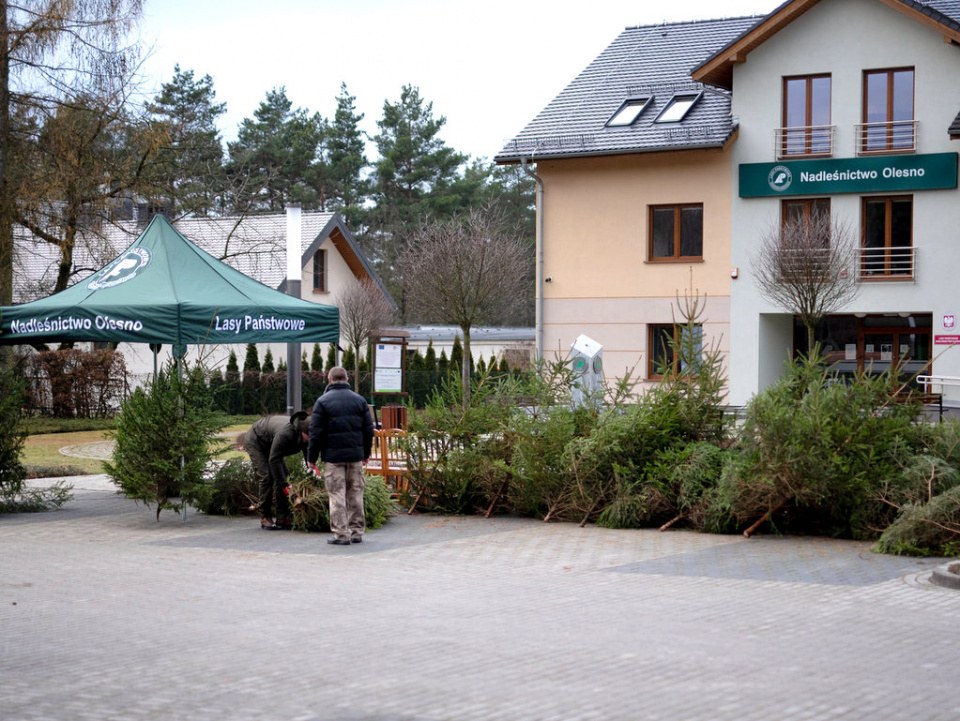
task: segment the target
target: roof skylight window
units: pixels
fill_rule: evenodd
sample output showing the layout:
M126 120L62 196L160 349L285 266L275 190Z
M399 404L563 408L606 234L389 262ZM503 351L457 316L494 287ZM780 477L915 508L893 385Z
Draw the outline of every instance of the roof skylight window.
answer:
M646 107L650 104L652 97L643 97L637 98L629 99L623 103L617 111L606 123L606 127L626 127L632 125L637 119Z
M656 119L656 123L675 122L681 122L700 97L702 93L685 93L675 95Z

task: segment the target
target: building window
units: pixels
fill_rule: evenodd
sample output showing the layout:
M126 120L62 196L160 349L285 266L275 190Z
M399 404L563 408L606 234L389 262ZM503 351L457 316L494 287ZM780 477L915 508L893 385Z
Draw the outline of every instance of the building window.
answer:
M809 227L812 219L820 219L825 218L829 220L830 214L830 198L810 198L808 199L799 199L783 200L781 204L781 221L783 226L794 224Z
M326 275L327 271L326 264L326 250L316 250L313 265L313 288L314 292L326 292L328 289Z
M913 260L914 256L912 244L912 196L899 196L897 197L870 197L862 199L862 248L861 277L865 279L882 279L892 277L912 277L914 264Z
M702 93L687 93L674 95L660 114L654 121L658 123L675 122L682 121L700 97Z
M677 260L702 260L703 234L703 204L687 204L667 206L651 206L649 220L649 261Z
M644 97L626 100L613 116L606 123L606 127L624 127L632 125L642 113L650 104L652 97Z
M670 324L649 324L648 329L648 379L661 379L667 372L680 373L688 370L695 375L702 357L702 327L698 325L693 326ZM685 337L692 330L692 337Z
M832 150L831 105L831 77L827 75L784 78L783 95L783 126L780 144L780 155L830 155Z
M864 72L863 93L863 123L859 145L861 152L881 152L910 151L915 148L914 102L914 69L897 69Z

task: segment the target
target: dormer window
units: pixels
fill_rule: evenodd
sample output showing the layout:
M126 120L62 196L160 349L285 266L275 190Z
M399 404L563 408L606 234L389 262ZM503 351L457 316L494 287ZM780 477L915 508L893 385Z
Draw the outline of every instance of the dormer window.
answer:
M606 123L606 127L626 127L632 125L652 101L652 96L629 99L624 102L616 112Z
M702 93L684 93L674 95L660 114L654 121L658 123L675 122L681 122L693 106L701 97Z

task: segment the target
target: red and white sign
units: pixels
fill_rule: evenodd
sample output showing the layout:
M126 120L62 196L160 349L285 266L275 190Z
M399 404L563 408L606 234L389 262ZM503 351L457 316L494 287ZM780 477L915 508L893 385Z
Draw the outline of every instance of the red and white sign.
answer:
M937 345L951 345L960 344L960 335L934 335L934 343Z
M951 315L944 315L942 319L942 324L945 329L950 329L954 328L956 324L956 320L955 315L949 314Z

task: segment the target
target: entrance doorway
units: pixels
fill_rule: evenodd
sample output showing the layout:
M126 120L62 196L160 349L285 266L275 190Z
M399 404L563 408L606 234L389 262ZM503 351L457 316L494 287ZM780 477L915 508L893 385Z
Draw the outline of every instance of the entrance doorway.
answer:
M821 354L839 374L850 377L858 372L880 374L890 370L896 363L900 364L900 376L905 382L922 373L930 373L932 314L874 314L861 317L851 315L828 316L818 325L815 335ZM806 329L795 319L794 326L794 356L808 353Z

